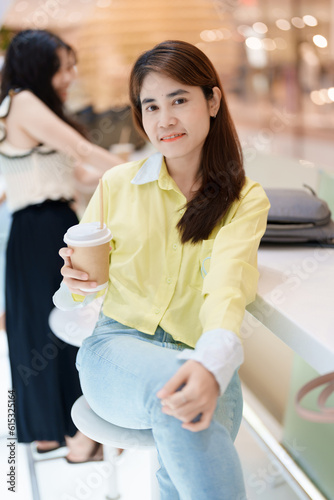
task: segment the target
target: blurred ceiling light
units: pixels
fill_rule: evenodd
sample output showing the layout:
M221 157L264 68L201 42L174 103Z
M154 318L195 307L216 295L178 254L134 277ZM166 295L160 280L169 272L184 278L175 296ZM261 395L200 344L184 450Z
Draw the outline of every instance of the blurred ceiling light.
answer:
M268 51L272 51L276 49L276 44L274 40L269 38L264 38L262 41L263 48Z
M205 42L216 42L220 40L223 40L224 36L222 32L219 30L205 30L200 33L200 35L201 39Z
M200 37L203 41L208 42L213 42L217 40L217 34L212 30L205 30L200 33Z
M311 26L316 26L318 23L317 19L314 16L310 15L304 15L303 17L303 21L304 21L306 25Z
M291 29L291 25L289 21L285 19L277 19L275 23L278 28L284 31L287 31Z
M310 93L310 97L314 104L315 103L317 105L324 105L325 103L322 98L319 92L320 91L313 91Z
M287 47L287 43L283 38L279 37L275 38L274 37L274 41L277 49L281 50L285 50Z
M333 103L334 101L334 87L332 87L328 89L328 94L329 98Z
M231 38L232 35L230 30L226 28L221 28L220 31L222 34L224 39L228 39Z
M237 27L237 32L243 36L245 37L252 36L254 33L254 31L250 26L246 25L241 25Z
M260 39L256 37L248 37L245 42L248 48L255 50L263 49L262 48L262 44Z
M267 33L268 29L267 25L262 22L255 22L252 27L253 27L253 29L256 33L263 34Z
M216 29L212 30L205 30L200 33L200 37L203 41L208 42L213 42L222 40L225 38L225 34L222 30ZM226 38L230 38L231 34L229 30L224 30L227 31Z
M213 30L216 36L216 41L222 40L224 39L224 35L222 31L218 29L214 29L216 30Z
M328 43L326 38L323 36L318 34L313 36L313 41L316 46L320 48L324 48L327 47Z
M332 100L329 95L328 90L329 89L324 88L320 90L319 89L319 94L321 98L324 102L328 104L332 102Z
M298 28L302 28L305 27L305 24L302 18L298 17L293 17L291 20L291 22L294 26Z
M251 49L246 45L246 49L247 59L250 66L254 68L264 68L266 67L268 63L268 59L266 51L263 49L262 44L261 44L261 48L259 50L255 50ZM255 78L256 80L256 75L253 75ZM259 40L260 43L262 42Z

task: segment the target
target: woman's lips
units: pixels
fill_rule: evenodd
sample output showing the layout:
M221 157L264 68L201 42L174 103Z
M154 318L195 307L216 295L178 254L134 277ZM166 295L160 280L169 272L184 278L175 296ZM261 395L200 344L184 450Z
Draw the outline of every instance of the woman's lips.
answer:
M60 97L62 100L66 100L67 96L67 88L65 89L61 89L58 93Z
M181 138L186 134L183 133L174 133L176 134L171 134L167 136L161 137L161 139L160 140L164 142L172 142L177 140Z

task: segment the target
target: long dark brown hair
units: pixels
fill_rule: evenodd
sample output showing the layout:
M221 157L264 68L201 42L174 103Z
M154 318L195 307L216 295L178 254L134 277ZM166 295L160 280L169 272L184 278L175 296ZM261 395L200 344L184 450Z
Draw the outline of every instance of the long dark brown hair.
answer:
M142 122L142 112L140 100L140 93L144 78L151 72L158 72L186 85L201 87L205 97L209 101L213 96L213 87L218 87L222 94L219 110L215 118L211 118L210 129L203 147L199 175L202 180L201 186L192 199L185 205L186 211L177 225L180 233L182 243L190 242L195 243L208 238L213 229L222 219L233 202L238 199L245 180L241 147L232 119L229 112L221 83L216 71L208 57L200 49L186 42L173 40L163 42L141 55L136 62L132 70L130 78L130 93L134 122L139 131L147 137Z

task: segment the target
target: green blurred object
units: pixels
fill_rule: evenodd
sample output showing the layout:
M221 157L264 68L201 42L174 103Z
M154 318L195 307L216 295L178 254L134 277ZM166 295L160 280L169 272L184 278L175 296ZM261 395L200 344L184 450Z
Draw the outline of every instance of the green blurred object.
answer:
M1 27L0 30L0 50L2 51L6 51L9 45L11 40L14 35L14 32L3 27Z
M312 368L299 356L295 355L294 357L289 396L284 422L283 444L290 454L306 473L328 500L334 500L334 466L333 462L334 446L334 424L321 424L308 421L300 417L296 412L294 403L296 392L306 383L319 375L316 371ZM302 402L303 406L313 410L317 410L317 397L323 388L318 388L304 398ZM328 406L334 406L334 393L328 400Z
M332 219L334 220L334 173L325 171L326 170L320 170L319 186L318 191L318 196L322 199L326 201L331 211L332 215Z
M293 365L289 395L284 422L283 444L294 459L329 500L334 500L334 424L323 424L310 422L302 418L297 414L294 403L296 394L301 387L319 374L299 356L295 355ZM334 174L320 169L319 174L318 197L326 201L332 213L332 219L334 219ZM314 390L302 400L303 406L312 410L317 410L317 398L323 387ZM334 407L334 393L328 400L327 406Z

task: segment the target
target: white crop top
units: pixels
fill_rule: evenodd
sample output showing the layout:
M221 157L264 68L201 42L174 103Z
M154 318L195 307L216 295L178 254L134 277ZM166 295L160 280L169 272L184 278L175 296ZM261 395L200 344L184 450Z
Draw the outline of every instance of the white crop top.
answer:
M72 160L63 153L51 149L43 145L28 149L22 149L14 146L9 143L6 138L5 124L3 117L8 115L9 107L10 103L3 101L1 108L6 107L0 115L1 131L0 136L0 173L3 175L6 187L7 203L8 208L12 213L29 205L37 204L49 199L55 200L63 198L68 200L73 198L74 194L74 165ZM8 95L5 100L10 99Z
M63 154L47 148L43 146L39 146L29 150L24 150L13 146L5 140L0 143L0 170L5 180L7 200L7 205L10 212L14 212L23 208L29 205L40 203L48 199L56 200L61 198L72 199L74 195L74 166L72 161Z

